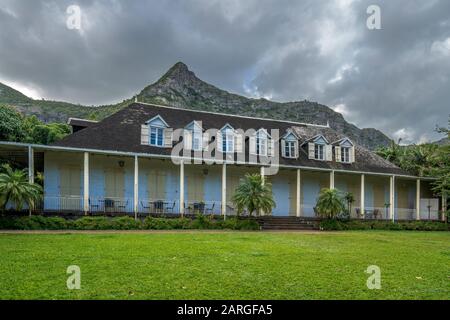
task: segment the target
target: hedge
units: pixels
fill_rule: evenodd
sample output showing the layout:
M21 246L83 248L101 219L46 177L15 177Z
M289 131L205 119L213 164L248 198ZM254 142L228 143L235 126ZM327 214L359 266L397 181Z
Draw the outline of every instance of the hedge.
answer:
M195 219L179 218L160 218L148 217L143 220L136 220L129 216L111 218L103 217L84 217L74 220L69 220L59 217L46 217L37 215L29 217L22 217L0 216L0 229L7 230L161 230L184 229L220 229L243 230L260 230L259 224L254 220L237 219L233 217L226 220L218 220L201 215L197 216Z
M405 230L428 231L450 231L450 225L443 222L431 221L401 221L397 222L387 221L381 221L373 220L375 221L359 220L324 220L320 222L320 229L323 230Z

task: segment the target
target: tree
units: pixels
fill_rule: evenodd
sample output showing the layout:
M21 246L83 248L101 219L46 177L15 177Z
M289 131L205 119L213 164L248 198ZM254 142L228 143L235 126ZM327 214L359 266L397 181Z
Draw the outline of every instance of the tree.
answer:
M28 117L22 116L19 112L8 106L0 105L0 140L4 140L18 142L22 142L40 144L50 144L63 138L71 132L69 125L62 123L52 123L46 124L33 115Z
M346 201L347 205L348 214L350 217L351 213L352 205L355 201L355 199L353 193L350 192L346 192L344 196L344 200Z
M4 105L0 105L0 140L13 141L21 141L24 136L22 128L22 117L20 113L19 113L11 107Z
M236 190L232 200L236 207L239 215L246 209L251 216L255 211L256 215L261 211L270 213L275 206L275 202L273 199L271 184L263 181L263 178L258 174L246 174L244 178L241 180L239 185Z
M343 200L339 194L338 190L333 189L323 188L320 193L317 201L316 208L317 214L322 217L331 219L336 218L345 208L345 204L344 206Z
M41 199L43 191L41 186L37 184L31 184L28 182L26 169L22 170L13 169L8 165L4 165L2 168L4 172L0 173L0 209L5 210L7 204L12 203L17 211L21 210L26 203L29 208L34 208L37 202Z

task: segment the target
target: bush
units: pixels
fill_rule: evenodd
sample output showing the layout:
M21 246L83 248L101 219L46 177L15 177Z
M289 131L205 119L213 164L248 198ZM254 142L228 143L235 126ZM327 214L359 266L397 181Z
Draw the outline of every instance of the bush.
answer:
M259 225L256 220L239 219L234 217L223 220L214 220L212 216L199 215L193 220L186 218L162 218L146 217L143 221L135 220L129 216L118 217L114 218L100 217L82 217L76 220L69 220L59 217L48 217L35 215L30 217L16 217L0 216L0 229L9 230L68 230L72 229L79 230L137 230L141 229L152 230L196 229L220 229L243 230L259 230Z
M320 226L321 230L405 230L428 231L450 231L449 225L441 222L423 221L409 221L407 222L403 221L394 223L390 221L381 221L373 220L375 221L361 220L330 220L324 220L320 222Z
M144 219L142 226L143 229L156 230L160 230L181 229L189 229L191 221L189 219L183 218L173 218L175 219L161 218L148 217Z

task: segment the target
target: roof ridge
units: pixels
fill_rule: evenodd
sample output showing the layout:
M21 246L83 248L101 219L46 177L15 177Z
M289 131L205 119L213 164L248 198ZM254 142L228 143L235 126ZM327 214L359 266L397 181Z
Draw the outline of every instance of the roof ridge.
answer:
M195 110L170 106L155 104L156 103L137 102L133 102L129 105L137 104L166 108L170 109L188 111L192 112L196 112L212 114L224 116L238 117L241 118L258 120L267 121L272 121L285 123L295 125L299 125L316 127L323 128L330 128L330 126L328 125L323 125L308 123L299 122L276 119L246 116L233 114L221 113L202 110Z

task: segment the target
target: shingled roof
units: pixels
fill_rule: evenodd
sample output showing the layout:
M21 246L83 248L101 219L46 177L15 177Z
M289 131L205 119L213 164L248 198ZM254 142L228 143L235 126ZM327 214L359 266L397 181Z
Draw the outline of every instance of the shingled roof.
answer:
M183 128L194 120L201 121L204 130L213 128L219 129L228 123L236 129L243 129L243 130L264 128L268 130L278 129L281 137L289 129L294 130L300 139L300 144L314 136L321 134L329 141L336 141L345 137L345 136L326 126L311 125L285 121L246 117L175 108L141 103L132 103L127 107L97 123L93 123L87 128L70 135L54 144L55 146L112 151L166 155L171 155L171 148L160 148L148 145L140 145L141 125L158 114L173 128ZM410 174L361 146L355 145L355 162L350 164L340 163L333 161L320 161L308 159L306 152L300 151L298 159L287 159L280 156L280 164L285 165L365 172L396 174L405 175Z

